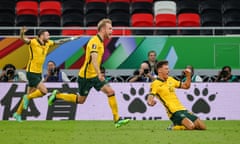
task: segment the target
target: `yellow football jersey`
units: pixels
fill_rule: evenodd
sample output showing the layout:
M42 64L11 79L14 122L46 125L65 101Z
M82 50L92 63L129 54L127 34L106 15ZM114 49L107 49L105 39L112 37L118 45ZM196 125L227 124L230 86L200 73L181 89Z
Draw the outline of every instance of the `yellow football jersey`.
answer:
M150 95L151 94L157 96L157 97L162 103L166 109L167 113L169 117L170 119L172 115L172 114L176 112L177 111L182 110L186 110L186 109L181 103L177 97L175 92L175 88L180 88L181 86L181 82L174 79L175 78L169 77L168 78L166 81L160 80L162 79L157 79L151 83Z
M28 72L38 73L42 73L43 65L47 54L50 47L54 46L54 42L51 40L47 40L49 41L44 44L41 44L39 40L37 38L31 39L28 45L29 45L29 59L26 70Z
M83 66L81 67L79 72L79 76L83 78L93 78L97 76L97 72L95 70L93 65L91 61L91 54L92 52L96 52L98 55L97 61L99 66L101 65L102 59L104 52L104 46L103 41L99 35L95 35L97 36L93 36L89 41L86 48L85 59Z

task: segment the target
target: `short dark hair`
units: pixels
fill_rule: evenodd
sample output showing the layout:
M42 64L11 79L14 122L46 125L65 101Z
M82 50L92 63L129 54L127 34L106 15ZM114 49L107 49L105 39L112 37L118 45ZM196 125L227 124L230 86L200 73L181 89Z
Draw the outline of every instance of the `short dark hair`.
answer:
M158 62L157 61L156 68L156 69L160 68L164 65L168 65L168 61L166 60L162 60Z
M192 74L194 74L194 69L192 65L187 65L186 68L190 69Z
M14 68L12 69L16 70L16 67L12 64L6 64L3 68L4 71L8 69L6 68Z
M227 68L230 70L231 73L231 67L229 66L224 66L222 69L222 71Z
M56 63L54 61L50 60L47 62L47 64L52 63L56 66Z
M156 56L156 52L153 50L152 50L148 52L148 56L152 53L154 53Z
M48 30L44 29L40 30L38 32L38 37L40 37L44 32L48 32Z

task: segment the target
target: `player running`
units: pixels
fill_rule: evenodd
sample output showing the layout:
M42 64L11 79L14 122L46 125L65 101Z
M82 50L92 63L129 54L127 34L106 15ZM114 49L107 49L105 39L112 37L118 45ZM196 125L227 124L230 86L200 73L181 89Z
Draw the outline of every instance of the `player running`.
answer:
M100 90L108 96L108 99L109 105L112 111L113 117L113 119L115 123L115 127L117 128L128 123L130 119L126 119L120 120L119 118L117 102L115 96L115 92L105 80L104 76L101 73L100 67L102 60L102 59L104 52L104 40L110 38L112 33L112 23L110 19L103 19L98 23L97 28L98 26L98 31L97 35L93 36L89 41L86 48L85 61L83 65L80 69L78 79L78 94L74 94L60 93L56 90L54 90L48 102L49 105L52 105L56 99L61 99L65 101L81 104L83 104L86 100L90 90L93 86L96 90L100 91Z
M166 109L168 116L173 123L173 126L169 129L178 130L205 130L206 128L205 124L196 116L186 110L186 109L181 103L177 97L176 93L175 92L175 88L179 88L186 89L190 88L191 82L191 70L187 68L184 72L186 76L186 81L183 83L179 81L176 80L168 75L169 73L168 61L159 61L156 66L156 69L158 74L158 78L154 81L152 82L149 96L148 97L148 104L153 107L156 103L156 102L153 97L157 97L162 103Z
M29 59L26 70L26 73L28 81L28 91L26 95L24 95L22 100L17 110L13 115L13 116L17 121L21 122L22 120L21 115L23 110L25 110L28 108L29 100L32 99L44 96L48 91L45 85L43 84L42 79L42 68L46 57L48 52L48 49L52 47L56 44L60 44L70 40L74 40L74 37L57 40L55 41L49 40L49 32L46 30L40 30L37 37L32 39L28 39L25 35L26 30L27 31L26 27L23 27L20 32L20 39L22 40L28 45L29 49Z

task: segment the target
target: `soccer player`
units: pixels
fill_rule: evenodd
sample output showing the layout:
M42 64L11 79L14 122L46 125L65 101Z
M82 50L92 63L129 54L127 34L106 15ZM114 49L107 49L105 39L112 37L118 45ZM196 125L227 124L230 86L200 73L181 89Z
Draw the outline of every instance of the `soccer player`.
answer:
M175 92L175 88L179 88L186 89L190 88L191 82L191 70L188 68L184 70L184 72L186 76L186 81L182 83L169 76L169 72L168 61L159 61L156 66L156 68L158 75L157 79L151 83L150 93L147 100L148 104L148 105L153 106L156 104L154 97L158 98L161 101L165 108L167 112L168 116L173 123L173 125L171 129L176 130L205 130L206 128L205 124L198 117L191 113L187 111L187 110L181 103L177 97L176 93Z
M98 31L97 35L93 36L89 41L86 48L85 61L83 65L80 69L78 79L78 94L73 94L61 93L56 90L55 89L49 99L48 104L52 105L56 99L61 99L65 101L81 104L83 104L86 100L90 90L93 86L96 90L100 91L100 90L107 95L110 108L111 108L113 116L113 119L115 123L115 127L117 128L128 123L130 119L125 119L121 120L119 119L118 108L114 90L112 89L105 79L103 74L101 72L100 67L102 60L102 59L104 52L104 40L110 38L112 33L112 23L110 19L103 19L97 24Z
M28 104L30 99L36 98L44 96L48 92L46 87L45 86L42 81L42 68L49 48L53 47L56 44L60 44L70 40L74 40L74 37L57 40L55 41L49 40L49 32L46 30L40 30L37 37L32 39L28 39L25 35L26 30L27 31L26 27L23 27L20 32L20 39L22 39L27 45L28 43L29 51L29 59L26 70L26 73L28 81L28 91L26 95L24 95L22 100L17 110L13 115L13 116L17 121L21 122L22 120L21 115L23 110L28 108Z

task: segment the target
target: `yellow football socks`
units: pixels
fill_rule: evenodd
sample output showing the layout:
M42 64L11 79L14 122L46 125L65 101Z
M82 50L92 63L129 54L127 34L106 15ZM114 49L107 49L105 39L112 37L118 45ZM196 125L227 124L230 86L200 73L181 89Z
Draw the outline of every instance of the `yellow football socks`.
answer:
M108 99L109 105L112 111L113 117L113 119L115 122L119 120L118 109L117 102L115 96L109 96Z
M35 90L35 91L27 95L27 98L30 99L37 98L38 97L42 97L44 94L38 89Z
M27 95L27 97L29 100L35 98L40 97L44 95L39 89L36 89L35 91ZM22 99L18 108L16 112L16 113L21 115L23 110L23 99Z
M56 95L57 100L58 99L61 99L65 101L70 102L76 103L77 97L77 96L78 95L74 94L60 93Z
M173 130L186 130L185 126L181 125L175 125L173 128Z
M18 107L17 111L16 112L17 114L21 115L23 110L23 99L22 99L19 106Z

